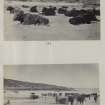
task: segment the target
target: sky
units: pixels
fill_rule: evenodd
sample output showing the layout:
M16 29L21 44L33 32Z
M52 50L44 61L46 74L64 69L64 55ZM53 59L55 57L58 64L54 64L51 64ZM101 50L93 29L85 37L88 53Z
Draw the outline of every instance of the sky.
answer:
M16 80L25 81L36 83L41 83L54 84L54 85L70 87L75 88L98 88L99 86L99 71L98 64L39 64L37 65L5 65L4 68L4 78L12 79Z

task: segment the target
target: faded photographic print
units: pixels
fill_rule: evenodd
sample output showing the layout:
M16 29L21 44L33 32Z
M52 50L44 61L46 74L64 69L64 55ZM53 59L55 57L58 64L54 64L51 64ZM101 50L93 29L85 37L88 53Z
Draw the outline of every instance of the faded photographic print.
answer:
M79 40L100 40L100 0L5 0L4 5L4 40L7 41L45 41L49 40L54 41L60 41Z
M5 65L4 68L4 105L100 105L100 101L99 82L99 69L98 64L39 64L37 65Z

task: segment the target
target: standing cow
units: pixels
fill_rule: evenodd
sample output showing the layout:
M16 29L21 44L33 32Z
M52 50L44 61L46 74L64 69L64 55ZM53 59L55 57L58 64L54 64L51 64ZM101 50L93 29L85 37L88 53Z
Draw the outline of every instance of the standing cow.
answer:
M72 103L70 104L73 105L74 101L74 98L76 97L72 96L68 96L68 102Z
M64 97L57 95L55 96L56 104L61 104L68 105L68 97Z
M90 94L92 95L95 102L97 102L98 96L98 94L96 93L92 93L94 94Z
M11 14L14 13L14 9L16 9L12 6L8 6L7 8L7 12L8 10Z
M83 105L85 100L85 96L84 95L81 95L77 96L77 102L78 102Z

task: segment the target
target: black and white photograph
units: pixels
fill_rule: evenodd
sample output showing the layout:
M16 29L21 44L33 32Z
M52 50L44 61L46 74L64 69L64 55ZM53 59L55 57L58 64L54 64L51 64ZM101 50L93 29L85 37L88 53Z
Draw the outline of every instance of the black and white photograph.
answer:
M100 105L100 99L99 80L99 65L97 64L92 64L94 63L90 64L43 64L23 65L4 65L3 70L4 68L4 105Z
M3 40L8 41L61 41L80 40L100 40L100 0L5 0L4 3L4 35Z

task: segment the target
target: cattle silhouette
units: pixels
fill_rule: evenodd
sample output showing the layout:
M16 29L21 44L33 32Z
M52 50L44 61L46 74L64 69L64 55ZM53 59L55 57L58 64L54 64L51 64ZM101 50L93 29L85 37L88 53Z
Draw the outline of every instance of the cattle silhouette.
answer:
M37 7L38 6L33 6L30 8L30 12L38 12Z
M56 14L56 7L50 6L48 7L43 7L42 12L43 15L50 16L55 16Z
M7 11L11 12L9 13L14 13L14 9L16 9L12 6L8 6L7 9Z
M33 99L38 99L40 97L37 95L34 94L36 93L31 93L31 94L30 98Z
M29 8L29 6L27 5L22 5L23 8Z
M93 21L98 21L98 20L94 14L90 13L85 13L87 14L82 14L78 16L70 18L69 21L70 23L74 25L85 24L89 24Z
M67 12L67 8L69 7L66 6L62 6L62 7L58 9L58 13L61 14L65 14Z
M14 16L14 21L20 21L21 24L28 25L33 25L31 24L38 25L49 25L49 19L46 18L35 14L25 13L22 11L21 11Z

